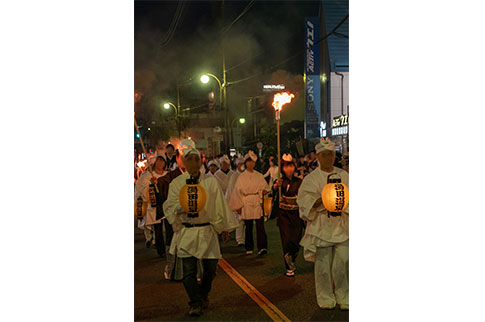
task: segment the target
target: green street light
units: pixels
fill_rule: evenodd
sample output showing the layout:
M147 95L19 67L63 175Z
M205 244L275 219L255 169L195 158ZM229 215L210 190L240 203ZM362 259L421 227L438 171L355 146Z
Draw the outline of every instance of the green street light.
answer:
M240 124L244 124L246 121L246 119L244 118L239 118L239 122Z

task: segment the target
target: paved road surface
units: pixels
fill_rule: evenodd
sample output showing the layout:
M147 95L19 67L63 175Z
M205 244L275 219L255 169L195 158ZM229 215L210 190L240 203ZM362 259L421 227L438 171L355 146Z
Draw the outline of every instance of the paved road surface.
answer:
M188 306L188 298L181 283L165 281L162 276L165 260L159 258L154 248L146 249L143 232L135 228L135 321L273 321L262 308L252 299L218 266L217 273L210 296L210 306L199 319L187 316ZM233 267L286 316L292 321L348 321L349 317L348 311L334 310L321 310L316 303L313 270L313 263L304 261L300 253L296 262L297 266L296 275L293 279L284 276L285 269L282 258L283 254L276 220L270 220L264 224L268 235L268 254L259 258L257 254L245 255L244 248L236 246L234 238L226 244L221 243L222 247L223 258Z

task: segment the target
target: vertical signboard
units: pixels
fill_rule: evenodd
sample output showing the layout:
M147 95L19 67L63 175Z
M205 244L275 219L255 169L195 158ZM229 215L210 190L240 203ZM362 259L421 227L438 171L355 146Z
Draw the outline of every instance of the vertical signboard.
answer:
M304 73L305 77L305 138L320 138L320 53L319 49L320 45L318 42L320 38L320 22L318 17L306 17L305 22L305 67Z

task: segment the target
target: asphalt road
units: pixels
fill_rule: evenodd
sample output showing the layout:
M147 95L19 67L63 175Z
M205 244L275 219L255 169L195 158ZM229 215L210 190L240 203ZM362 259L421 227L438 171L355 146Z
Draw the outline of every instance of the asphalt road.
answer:
M135 321L188 321L192 320L205 321L273 321L219 266L210 295L210 306L200 318L188 317L188 297L181 283L166 281L163 277L163 271L166 261L157 256L155 248L146 249L142 230L135 229L135 274L134 278L135 286ZM243 247L237 247L234 238L226 244L221 243L223 258L233 267L273 304L292 321L349 321L349 311L341 311L338 307L334 310L321 310L316 303L313 269L313 263L304 261L301 250L296 262L297 268L295 277L291 278L284 276L285 270L279 232L275 220L270 220L264 224L268 235L268 254L260 257L256 253L252 255L246 255Z

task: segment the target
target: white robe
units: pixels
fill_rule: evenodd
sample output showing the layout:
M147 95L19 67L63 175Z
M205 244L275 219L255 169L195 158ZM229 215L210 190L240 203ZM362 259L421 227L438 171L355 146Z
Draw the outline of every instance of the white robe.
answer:
M181 258L191 257L195 257L199 259L217 259L221 257L218 235L223 231L233 231L238 225L229 208L216 178L207 175L203 173L200 174L199 184L206 189L206 203L204 208L199 214L199 218L188 218L187 214L182 210L179 201L179 193L181 189L185 184L190 175L186 172L176 178L170 183L168 197L163 206L164 213L168 221L172 226L174 230L174 234L170 249L170 253ZM183 226L182 223L207 223L208 221L210 225L190 228Z
M225 195L231 178L234 173L235 172L230 169L226 175L221 169L218 169L215 173L214 175L217 179Z
M250 172L246 170L238 177L234 188L232 192L231 198L229 203L231 210L235 211L242 208L241 218L245 220L258 219L263 216L262 201L262 190L270 191L270 187L266 182L262 174L256 171Z
M319 167L305 177L299 189L297 201L299 208L300 217L307 222L305 234L300 243L304 248L304 256L307 261L315 261L316 247L326 247L345 242L349 239L349 206L345 208L341 216L332 217L328 217L327 212L323 205L313 209L314 202L321 197L321 192L326 184L329 173L322 171ZM349 187L349 177L346 171L337 167L333 167L332 173L337 173L342 178L342 182Z
M240 214L239 214L235 211L232 212L235 218L239 223L239 227L237 228L236 229L236 240L239 244L243 244L245 240L244 228L244 220L243 222ZM236 170L232 175L229 181L229 182L225 195L226 201L230 202L232 194L233 191L237 180L239 176L242 172L239 172L239 170Z
M135 186L135 201L140 195L144 201L148 203L145 220L146 225L151 225L160 223L162 219L156 220L156 207L152 207L149 201L146 197L146 192L148 188L151 183L150 178L151 180L152 176L148 170L143 172L137 182ZM167 174L169 172L165 171L162 175L153 172L155 178L159 178Z

